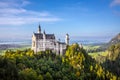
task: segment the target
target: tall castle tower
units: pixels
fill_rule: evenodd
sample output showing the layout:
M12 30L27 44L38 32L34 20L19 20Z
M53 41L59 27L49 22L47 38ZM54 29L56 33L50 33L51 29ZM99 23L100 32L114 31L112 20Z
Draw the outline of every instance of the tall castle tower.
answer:
M38 33L41 33L41 27L39 23L38 29Z
M69 36L70 35L66 34L65 42L68 46L69 44Z

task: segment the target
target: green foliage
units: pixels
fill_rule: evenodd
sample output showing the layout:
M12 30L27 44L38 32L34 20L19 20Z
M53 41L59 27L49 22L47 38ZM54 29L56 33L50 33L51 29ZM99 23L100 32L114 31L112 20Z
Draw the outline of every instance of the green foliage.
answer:
M53 79L50 73L48 71L45 75L45 80L53 80Z
M42 75L39 75L38 78L38 80L44 80Z
M81 80L85 79L89 79L91 80L95 79L98 80L96 79L101 80L112 79L114 79L112 78L117 79L117 77L111 73L107 71L108 72L106 76L106 71L100 64L96 63L94 59L93 59L88 55L87 54L83 48L80 48L78 44L74 44L70 46L69 46L67 50L66 51L65 57L64 57L63 61L64 63L68 63L72 66L73 66L74 69L76 69L76 73L75 74L77 78L77 79L81 79Z
M29 49L27 50L22 51L20 50L15 51L9 50L7 50L3 56L0 56L0 76L1 76L0 78L4 80L12 80L10 79L15 80L43 80L47 79L45 80L51 79L51 80L55 79L53 80L59 79L63 79L63 77L69 79L70 77L74 72L73 70L73 73L70 73L71 71L72 70L70 65L68 64L64 64L62 61L62 57L58 55L55 55L55 53L53 53L49 50L48 50L44 52L38 52L37 54L33 54L35 53L31 50ZM69 73L71 74L68 74Z
M104 51L104 49L102 49L101 45L94 45L90 44L92 45L85 45L83 46L87 53L92 53Z
M50 50L39 52L35 54L34 53L33 51L29 49L25 50L20 50L14 51L10 50L6 51L4 55L0 55L0 80L89 80L107 80L114 79L112 80L118 79L118 77L114 75L108 71L107 71L99 64L95 62L95 60L90 57L83 48L80 48L78 44L74 44L70 46L69 45L64 56L61 56L57 55L51 51Z
M102 64L104 67L106 69L118 76L120 77L120 43L117 44L113 45L111 45L108 49L109 53L105 62ZM113 78L116 79L115 75Z
M117 44L113 45L111 45L108 49L109 53L108 58L111 60L115 60L118 56L119 58L120 52L120 43Z
M103 51L105 52L100 52L88 53L88 55L89 55L93 58L94 58L96 62L101 63L103 63L106 59L107 54L108 56L108 51Z
M37 80L38 76L37 78L37 73L31 68L27 68L19 72L19 74L20 80L23 80L21 79L26 80Z
M15 63L11 60L10 60L7 58L3 56L0 56L0 78L3 80L7 80L11 79L12 80L16 80L17 77L18 79L18 74L17 69ZM7 77L6 78L6 76L7 76Z

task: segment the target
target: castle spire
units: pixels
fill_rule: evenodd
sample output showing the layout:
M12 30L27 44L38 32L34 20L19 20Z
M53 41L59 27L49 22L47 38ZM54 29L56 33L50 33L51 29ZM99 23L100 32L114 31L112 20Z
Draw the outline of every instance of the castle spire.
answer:
M44 29L43 33L46 34Z
M38 29L38 33L41 33L41 27L39 23Z

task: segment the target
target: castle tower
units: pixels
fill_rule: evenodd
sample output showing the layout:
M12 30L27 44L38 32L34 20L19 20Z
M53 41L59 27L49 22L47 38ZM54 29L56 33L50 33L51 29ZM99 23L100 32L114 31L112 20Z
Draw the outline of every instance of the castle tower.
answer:
M46 34L44 29L43 34Z
M79 46L81 48L83 48L82 42Z
M38 33L41 33L41 27L39 23L38 29Z
M68 46L69 44L69 36L70 35L66 34L65 42Z
M46 34L44 29L43 34L43 49L45 52L46 48Z

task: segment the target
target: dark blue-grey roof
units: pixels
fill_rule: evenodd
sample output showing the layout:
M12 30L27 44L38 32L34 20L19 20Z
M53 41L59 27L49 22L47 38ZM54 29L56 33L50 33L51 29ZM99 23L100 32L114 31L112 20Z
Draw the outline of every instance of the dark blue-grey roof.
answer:
M34 34L37 40L38 39L43 39L43 34L41 33L34 33ZM55 35L53 34L45 34L45 38L48 39L55 39Z
M34 33L34 34L37 40L38 39L43 39L43 34L39 33Z

